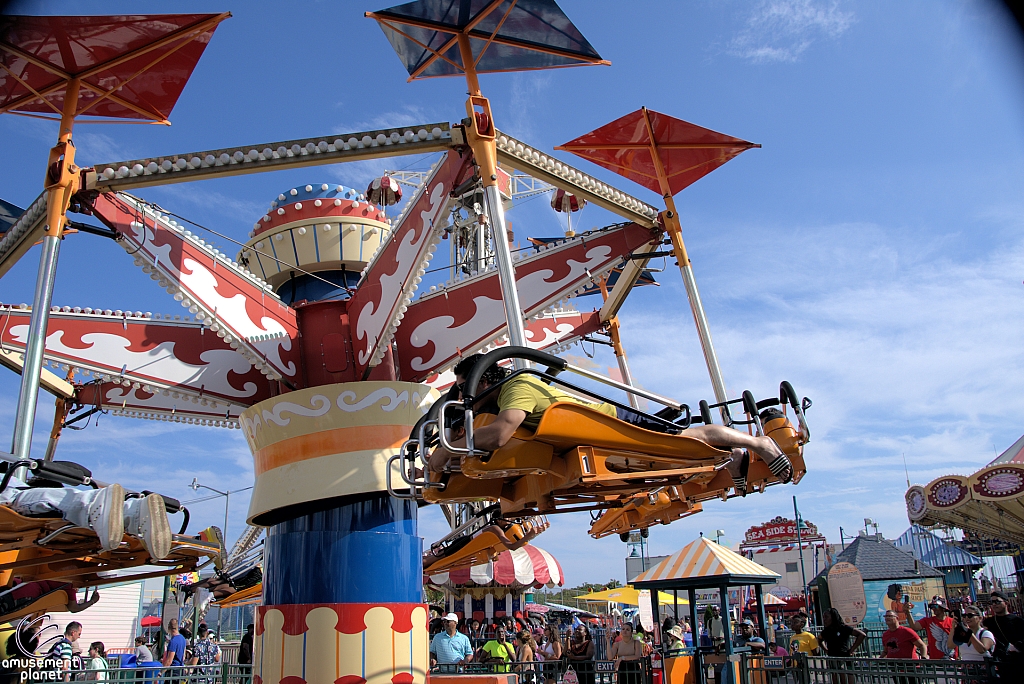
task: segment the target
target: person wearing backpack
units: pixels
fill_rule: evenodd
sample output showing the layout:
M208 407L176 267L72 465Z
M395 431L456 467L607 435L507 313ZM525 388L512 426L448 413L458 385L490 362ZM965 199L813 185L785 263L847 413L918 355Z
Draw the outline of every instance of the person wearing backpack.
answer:
M963 620L958 622L948 635L947 640L947 647L950 652L955 652L952 648L959 646L959 655L961 661L983 661L987 658L991 658L996 646L996 640L992 633L982 623L982 616L980 610L974 606L969 606L963 609Z
M74 668L72 642L78 640L82 632L82 624L76 621L71 621L66 627L63 635L51 648L47 655L47 659L52 659L55 663L59 674L58 679L65 682L70 681L70 671Z

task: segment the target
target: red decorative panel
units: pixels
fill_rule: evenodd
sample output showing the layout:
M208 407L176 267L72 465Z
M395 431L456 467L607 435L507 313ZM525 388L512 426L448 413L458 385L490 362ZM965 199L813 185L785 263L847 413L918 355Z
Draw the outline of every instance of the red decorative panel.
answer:
M164 390L184 390L213 400L222 399L244 407L270 397L267 379L243 356L229 346L213 332L196 322L157 320L124 312L85 312L63 311L51 313L47 330L46 359L114 378L127 393L136 383L149 389L149 396ZM0 339L7 348L24 349L30 322L31 310L0 307ZM120 398L111 405L121 405Z
M353 345L357 374L360 378L367 367L377 365L394 335L394 330L401 322L406 309L440 236L441 218L448 205L450 192L460 181L464 163L454 151L449 151L433 168L428 177L402 212L388 239L368 266L349 307L353 331Z
M425 378L438 369L448 366L461 355L475 351L506 333L507 329L498 275L492 271L426 295L410 306L396 334L403 379L413 381ZM516 275L520 301L526 316L531 317L593 282L595 278L619 264L623 257L651 241L651 230L635 224L621 226L567 240L516 263Z
M295 311L279 300L269 287L265 289L256 279L194 236L152 211L145 205L125 195L108 193L97 196L93 210L103 222L124 237L123 244L143 270L150 273L199 319L208 321L213 333L228 340L247 359L270 376L279 376L293 383L300 379Z

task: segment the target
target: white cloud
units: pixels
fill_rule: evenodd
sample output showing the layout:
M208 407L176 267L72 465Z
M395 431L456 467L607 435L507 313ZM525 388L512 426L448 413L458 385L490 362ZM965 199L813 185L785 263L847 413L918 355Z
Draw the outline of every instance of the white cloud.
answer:
M343 121L334 127L334 133L339 134L364 131L379 130L447 121L447 117L439 115L430 109L415 105L408 104L399 108L373 115L365 118Z
M747 19L744 27L728 44L728 53L755 62L795 62L817 39L835 39L844 33L854 22L854 13L841 11L839 0L764 0L757 4Z

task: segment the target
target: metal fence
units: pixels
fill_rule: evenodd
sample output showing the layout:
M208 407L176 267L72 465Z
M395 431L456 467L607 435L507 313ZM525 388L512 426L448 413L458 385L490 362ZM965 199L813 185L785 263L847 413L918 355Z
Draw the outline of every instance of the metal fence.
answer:
M561 682L570 668L574 671L580 684L617 684L620 680L615 661L605 660L571 661L562 659L557 661L535 661L529 662L511 661L507 663L471 663L460 665L437 665L430 669L432 674L489 674L508 673L517 674L522 684L538 684L542 682ZM653 677L649 658L644 658L635 662L635 668L624 672L623 684L653 684Z
M852 655L870 658L881 658L885 653L882 636L887 630L886 626L868 625L860 625L859 629L865 632L866 637L862 644ZM775 632L775 642L784 648L788 648L789 638L793 634L792 630L777 628ZM818 637L823 629L821 626L813 626L805 630ZM918 633L924 638L923 632Z
M120 668L112 666L105 670L77 669L68 671L66 681L77 682L97 682L104 684L251 684L252 672L252 665L222 664L176 667L148 667ZM22 681L62 681L59 674L56 679L33 677L31 675Z
M983 684L996 681L993 663L940 660L913 660L868 658L794 657L776 658L744 655L740 659L740 679L742 684Z

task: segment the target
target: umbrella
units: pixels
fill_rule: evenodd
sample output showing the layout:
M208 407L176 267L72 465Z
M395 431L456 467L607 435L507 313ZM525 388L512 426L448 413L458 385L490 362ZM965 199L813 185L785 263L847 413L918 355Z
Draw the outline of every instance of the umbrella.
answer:
M598 592L594 592L577 597L579 600L612 602L639 606L639 591L631 587L619 587L621 588L610 589ZM672 594L664 592L659 592L659 604L673 604L675 600ZM689 603L681 597L678 602L681 606Z
M0 111L39 115L47 113L62 116L66 90L75 104L72 116L87 114L103 117L148 120L164 124L218 24L231 14L208 14L97 16L11 16L0 18L0 35L5 36L0 48Z
M150 627L157 626L161 625L161 618L157 616L144 616L140 622L140 626L145 627Z
M377 21L410 75L408 80L465 74L474 80L477 73L553 68L593 64L607 64L553 0L493 0L489 2L456 0L444 3L425 1L411 2L375 12L367 12L366 16Z
M776 605L786 605L787 602L769 593L763 594L763 602L765 606Z
M663 196L676 194L686 187L746 150L761 146L656 112L642 108L555 148L571 152L619 174Z

